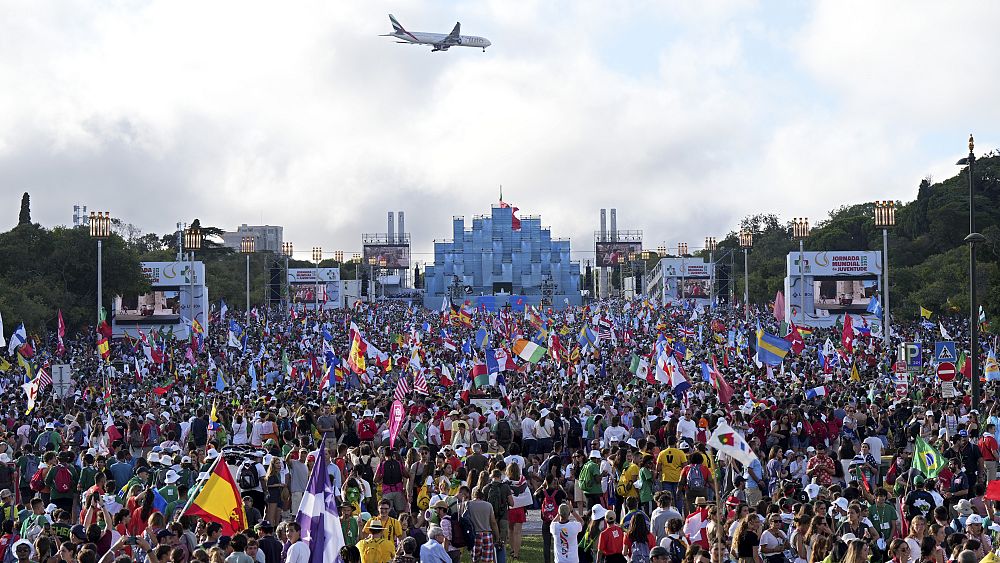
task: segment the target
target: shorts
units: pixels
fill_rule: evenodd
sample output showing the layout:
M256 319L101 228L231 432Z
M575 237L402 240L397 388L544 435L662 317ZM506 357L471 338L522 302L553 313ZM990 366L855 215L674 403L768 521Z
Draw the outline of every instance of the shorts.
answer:
M471 554L472 561L476 563L494 563L496 559L492 532L477 532Z
M526 507L521 507L517 508L508 508L507 519L510 524L525 523L526 521Z

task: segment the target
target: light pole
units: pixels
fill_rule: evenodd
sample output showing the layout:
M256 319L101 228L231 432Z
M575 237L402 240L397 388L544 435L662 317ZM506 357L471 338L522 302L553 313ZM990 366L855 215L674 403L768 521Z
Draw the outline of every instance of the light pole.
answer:
M284 315L288 316L290 305L290 287L288 271L289 269L289 260L293 253L293 244L290 242L282 242L282 253L284 257L284 271L285 281L284 302L283 307L284 311Z
M888 236L888 228L895 225L895 201L875 201L874 218L875 226L883 230L883 263L882 312L882 325L884 345L887 354L891 349L890 339L889 302L889 283Z
M378 260L374 257L369 257L367 261L369 268L368 293L369 299L369 303L372 303L376 301L376 296L374 295L375 287L375 266Z
M681 277L680 299L682 302L685 298L686 258L688 252L688 243L678 243L678 255L682 258Z
M380 258L378 262L379 270L379 274L386 268L387 264L387 260L384 258ZM381 283L377 285L381 286L380 287L382 300L385 300L385 283Z
M717 248L717 240L713 237L706 237L705 242L705 248L709 251L710 275L710 308L715 308L715 278L714 253Z
M195 307L195 285L194 281L195 277L194 252L201 249L203 238L200 228L192 226L184 231L184 247L188 250L189 266L189 310L188 312L191 317L192 322L196 320Z
M317 312L319 311L319 266L322 260L322 247L316 246L312 248L312 259L315 264L315 278L314 301L314 307Z
M92 212L89 217L90 235L97 240L97 324L100 325L103 306L102 292L103 294L102 263L102 254L103 240L110 236L110 221L109 212Z
M795 218L793 221L793 237L799 241L799 264L800 292L800 310L802 323L804 324L806 316L804 303L806 290L805 286L804 253L804 240L809 236L809 224L807 218Z
M241 252L246 256L246 309L247 321L249 321L250 307L250 256L255 250L255 238L251 236L243 236L241 242Z
M753 235L752 231L746 229L739 232L739 243L744 251L744 278L745 276L744 291L745 318L748 323L750 314L749 303L749 286L748 253L753 244Z
M987 241L983 235L975 231L974 200L974 165L975 161L973 136L970 134L968 143L969 155L959 160L956 165L968 165L969 191L969 210L970 234L965 238L965 242L969 243L970 281L970 373L972 396L972 409L980 409L981 393L978 366L979 347L978 342L978 331L976 265L976 244Z

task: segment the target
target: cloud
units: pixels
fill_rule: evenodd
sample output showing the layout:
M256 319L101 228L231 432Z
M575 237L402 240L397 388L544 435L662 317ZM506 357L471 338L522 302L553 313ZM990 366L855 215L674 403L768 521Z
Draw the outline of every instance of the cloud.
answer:
M427 261L432 239L450 237L451 216L486 213L502 182L505 196L528 214L540 214L555 236L573 238L576 257L587 259L601 207L617 207L620 228L643 229L648 247L687 241L693 249L707 236L723 236L745 215L760 212L817 217L844 203L888 197L912 198L919 178L942 159L931 137L952 130L947 111L968 99L985 106L996 72L975 72L972 95L961 85L971 62L954 63L960 32L934 22L967 21L942 6L895 15L883 7L822 2L812 10L789 11L747 1L716 3L490 1L453 6L425 1L346 3L307 1L281 7L261 1L204 3L159 0L113 4L81 1L17 4L0 24L0 80L9 86L0 98L0 191L4 202L31 190L35 218L46 224L67 223L73 202L104 210L161 234L193 216L224 228L259 222L284 225L286 238L300 249L359 250L361 233L384 230L386 210L405 210L417 260ZM494 42L487 52L456 48L441 54L385 38L390 10L410 29L447 32L458 19L465 34L484 35ZM996 43L981 13L970 46L984 54ZM937 42L927 41L927 26L936 27ZM939 70L949 83L936 85Z

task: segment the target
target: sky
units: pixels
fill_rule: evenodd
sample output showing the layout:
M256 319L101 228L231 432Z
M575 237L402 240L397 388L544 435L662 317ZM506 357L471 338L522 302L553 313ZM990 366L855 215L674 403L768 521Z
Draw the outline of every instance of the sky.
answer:
M913 200L921 178L953 175L970 131L977 134L977 153L997 148L1000 105L994 100L1000 81L999 2L818 2L540 0L297 2L151 0L0 0L0 202L0 229L14 226L21 192L31 193L33 220L47 226L71 223L72 206L78 202L160 235L193 218L232 231L241 223L279 225L304 260L312 247L360 252L362 233L385 231L386 211L405 210L415 262L431 261L432 240L450 237L452 217L488 213L502 183L504 199L551 227L553 236L572 238L574 259L590 260L601 208L617 208L619 229L643 230L646 248L687 242L693 252L710 236L722 238L746 216L761 212L820 221L835 207L879 199ZM396 44L390 37L389 12L409 30L447 33L460 20L463 34L485 36L493 43L485 52L467 47L432 53L428 47Z

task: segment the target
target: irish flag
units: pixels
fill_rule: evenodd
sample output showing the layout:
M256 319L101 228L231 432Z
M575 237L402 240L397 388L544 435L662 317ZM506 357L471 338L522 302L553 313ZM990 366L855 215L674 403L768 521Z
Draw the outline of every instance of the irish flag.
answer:
M518 339L514 344L512 349L514 353L523 359L531 363L537 363L545 356L547 349L531 341L523 339Z

